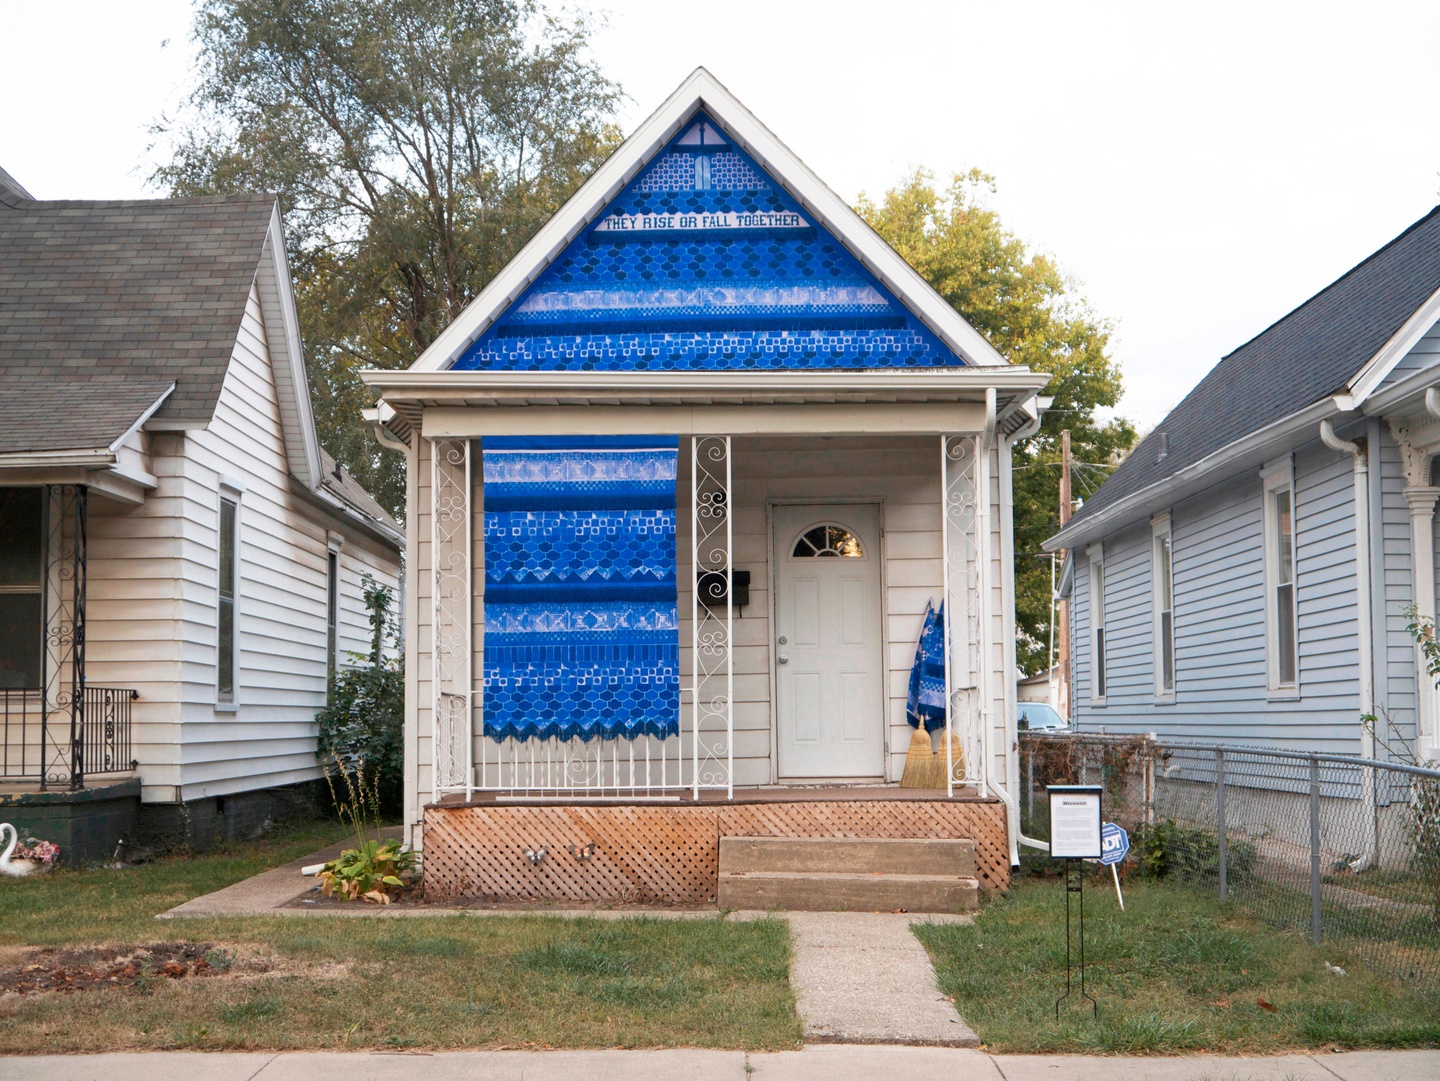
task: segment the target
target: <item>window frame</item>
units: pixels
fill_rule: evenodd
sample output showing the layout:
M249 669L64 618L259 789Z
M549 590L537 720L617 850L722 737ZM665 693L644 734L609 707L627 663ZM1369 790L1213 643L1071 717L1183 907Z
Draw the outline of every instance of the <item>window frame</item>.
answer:
M1176 694L1175 607L1174 580L1174 548L1171 512L1167 511L1152 517L1152 653L1155 701L1162 704L1174 702ZM1168 622L1169 664L1169 686L1165 679L1165 636L1167 618ZM1168 608L1164 603L1168 599Z
M1089 607L1087 618L1091 662L1090 667L1090 704L1097 706L1106 705L1108 689L1108 670L1105 637L1105 579L1103 541L1087 547L1088 566L1087 571L1089 594ZM1101 617L1098 623L1096 618L1097 610Z
M219 712L236 712L240 705L240 630L242 567L243 486L222 478L217 494L216 509L216 594L215 710ZM229 597L225 597L224 563L225 509L227 504L233 508L229 532L231 555ZM223 628L227 598L230 627L230 656L226 665ZM229 690L225 689L221 678L229 667Z
M326 578L324 600L326 615L326 692L327 705L333 701L334 681L339 672L340 618L343 571L342 558L343 538L331 532L328 537L326 553Z
M49 612L48 533L48 519L51 512L49 490L45 486L29 485L3 485L5 489L32 491L36 493L37 512L36 517L37 542L36 553L36 576L31 582L0 583L0 595L12 597L33 597L38 610L36 633L32 641L33 661L36 667L36 683L32 686L13 687L9 690L41 692L46 683L46 631Z
M1266 464L1261 472L1262 488L1262 537L1264 580L1266 679L1267 697L1271 699L1299 699L1301 692L1298 624L1298 514L1292 455ZM1275 498L1282 492L1288 494L1290 522L1289 543L1289 579L1285 582L1279 581L1279 518ZM1293 678L1290 682L1283 681L1280 666L1281 635L1280 616L1285 603L1280 600L1279 591L1287 586L1289 590L1288 610Z

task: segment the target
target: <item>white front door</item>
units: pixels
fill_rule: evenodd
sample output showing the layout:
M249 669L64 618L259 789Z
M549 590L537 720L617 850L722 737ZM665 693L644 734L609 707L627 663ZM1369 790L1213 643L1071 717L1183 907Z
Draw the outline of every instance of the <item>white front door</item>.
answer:
M884 706L882 668L880 584L880 508L874 505L776 506L773 516L776 566L776 627L778 775L783 779L818 778L882 778L884 771Z

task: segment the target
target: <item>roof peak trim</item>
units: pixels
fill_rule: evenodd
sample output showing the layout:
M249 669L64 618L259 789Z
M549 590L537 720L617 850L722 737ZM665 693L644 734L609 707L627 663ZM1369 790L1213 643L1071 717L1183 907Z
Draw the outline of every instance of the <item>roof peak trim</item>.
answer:
M954 310L923 278L705 68L697 68L635 132L615 151L410 367L417 372L444 370L475 342L674 137L701 112L758 164L894 294L896 298L967 364L978 367L1008 366L1009 362Z

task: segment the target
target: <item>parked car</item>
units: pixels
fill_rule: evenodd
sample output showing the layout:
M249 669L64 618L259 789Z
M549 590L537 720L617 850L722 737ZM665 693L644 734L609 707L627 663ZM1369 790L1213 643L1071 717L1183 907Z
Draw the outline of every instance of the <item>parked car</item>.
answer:
M1068 732L1071 724L1048 704L1033 702L1018 702L1017 707L1017 727L1018 731L1053 732Z

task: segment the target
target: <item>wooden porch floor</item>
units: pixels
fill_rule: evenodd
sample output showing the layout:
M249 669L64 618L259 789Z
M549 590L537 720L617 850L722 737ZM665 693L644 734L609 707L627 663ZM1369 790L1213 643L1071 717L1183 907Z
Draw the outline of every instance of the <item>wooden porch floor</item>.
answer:
M898 785L785 785L736 788L732 799L724 791L708 789L701 791L698 801L687 794L589 796L582 794L536 796L516 795L498 791L475 792L468 802L463 795L451 794L429 805L449 809L468 806L543 806L566 805L667 806L740 805L815 802L901 801L908 802L993 802L993 797L981 798L975 788L957 788L952 798L942 789L903 788Z

